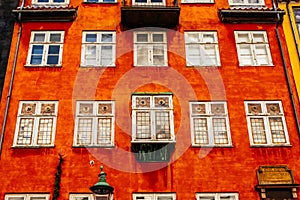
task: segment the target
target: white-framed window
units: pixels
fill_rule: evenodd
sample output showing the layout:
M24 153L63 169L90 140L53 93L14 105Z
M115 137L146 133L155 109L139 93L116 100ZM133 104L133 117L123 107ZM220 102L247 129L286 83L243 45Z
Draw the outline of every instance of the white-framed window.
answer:
M64 31L33 31L31 34L30 42L27 61L26 65L31 66L61 66L62 62L63 43L64 39Z
M31 147L38 146L54 146L54 142L56 126L58 106L58 101L20 101L19 106L17 121L13 146L18 146L22 147L24 146L28 147L33 146Z
M273 65L270 50L268 39L266 31L234 31L236 43L238 56L240 66L269 66Z
M115 66L116 52L116 33L111 31L83 31L82 43L81 60L81 66L99 66L103 67L110 66Z
M264 146L277 145L289 145L289 139L285 119L282 106L281 101L245 101L245 106L247 119L249 136L251 145L255 146L260 145Z
M108 147L114 145L114 133L115 111L115 101L76 101L76 114L75 127L74 142L74 146L91 146Z
M229 5L231 6L246 7L255 7L260 6L258 7L265 6L264 0L229 0Z
M176 193L144 193L146 194L142 193L137 193L133 194L133 200L176 200Z
M108 199L108 195L97 195L95 199L93 195L94 194L70 194L69 196L69 200L106 200Z
M187 66L220 66L220 62L219 47L218 43L217 32L215 31L199 31L195 32L190 31L190 32L184 32L185 38L186 60Z
M137 6L141 5L140 6L150 5L163 6L167 5L166 4L166 1L164 0L133 0L132 3L133 5Z
M229 121L226 102L190 102L190 119L192 142L192 146L230 146L232 145L230 132Z
M48 194L6 194L5 196L5 200L48 200L50 199L50 195Z
M175 141L174 129L173 108L172 95L133 95L132 98L132 141Z
M238 193L196 193L196 199L199 200L236 200L240 199L238 197Z
M168 62L167 55L167 41L166 32L134 32L134 66L167 66Z
M32 4L35 5L45 5L49 6L54 5L65 5L69 4L69 0L32 0Z

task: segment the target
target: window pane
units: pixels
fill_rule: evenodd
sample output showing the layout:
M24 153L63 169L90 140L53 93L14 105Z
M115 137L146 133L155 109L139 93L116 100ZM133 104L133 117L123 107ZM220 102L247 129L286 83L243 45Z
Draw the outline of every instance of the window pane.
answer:
M87 0L87 2L98 2L98 0Z
M59 59L59 55L60 47L59 45L51 45L50 47L49 45L48 54L47 64L58 64Z
M36 33L35 32L33 41L36 42L44 42L45 38L45 34L43 33ZM47 2L46 0L45 2Z
M215 144L228 144L227 130L226 123L226 119L224 118L214 118L212 122L213 124L214 140Z
M196 118L193 120L194 130L194 142L197 144L209 144L208 135L207 119L205 118Z
M239 52L239 58L240 64L245 65L254 65L252 57L252 54L250 45L240 45Z
M112 42L113 40L113 35L111 34L102 34L101 42Z
M44 144L51 144L52 138L53 119L51 118L44 118L39 120L39 129L37 141L37 144L41 145Z
M8 200L24 200L24 197L8 197Z
M49 0L38 0L39 3L45 3L49 2Z
M256 43L264 43L265 41L264 34L262 33L253 33L253 42Z
M150 112L137 112L136 115L136 138L141 139L151 139L151 134L150 117Z
M30 144L32 143L33 125L34 119L30 118L22 118L20 121L20 125L18 135L17 144L26 145Z
M89 198L87 197L72 197L71 200L89 200Z
M250 41L249 34L247 33L238 33L238 34L237 42L240 43L249 43Z
M54 3L62 3L66 0L54 0Z
M266 139L266 135L265 130L263 118L251 118L250 120L251 126L252 136L254 144L265 144L267 143Z
M96 54L96 46L92 46L88 45L90 46L86 46L84 54L85 54L85 65L97 65L96 59L97 61Z
M266 45L256 45L255 47L255 51L256 59L259 65L265 65L269 64L270 61L269 60L268 56L267 49Z
M214 43L215 41L215 39L214 34L210 33L203 33L203 42L206 43Z
M32 48L31 57L30 64L41 64L42 62L43 52L44 46L42 45L33 45Z
M215 200L215 197L199 197L199 200Z
M61 34L59 33L53 33L51 34L50 35L50 42L60 42L61 40Z
M113 49L112 46L101 46L101 66L113 65L111 64L113 64L112 57L113 51L112 53Z
M155 113L155 117L156 127L155 125L156 133L156 139L171 139L170 128L170 123L169 112L165 112L157 111Z
M164 46L154 46L153 49L153 64L156 65L164 65Z
M86 42L96 42L97 40L97 34L86 34Z
M201 48L202 52L203 50L204 56L202 56L202 61L203 65L209 66L213 66L217 65L217 57L216 52L217 54L215 47L216 46L212 44L210 45L210 44L203 45L203 48Z
M153 42L164 42L164 39L163 34L155 34L151 35L153 36Z
M285 137L283 125L282 119L281 117L278 117L274 118L269 118L270 128L271 129L272 141L274 143L286 143L286 139Z
M137 57L137 65L148 65L148 46L146 46L138 45L136 49L137 49L136 55Z
M112 119L110 118L99 118L98 121L98 125L97 140L97 144L103 145L112 143L111 142L111 137Z
M90 118L81 118L80 120L79 118L78 127L77 143L78 145L83 144L91 144L92 130L92 119Z
M137 42L148 42L148 34L137 34Z
M30 197L30 200L46 200L46 197Z

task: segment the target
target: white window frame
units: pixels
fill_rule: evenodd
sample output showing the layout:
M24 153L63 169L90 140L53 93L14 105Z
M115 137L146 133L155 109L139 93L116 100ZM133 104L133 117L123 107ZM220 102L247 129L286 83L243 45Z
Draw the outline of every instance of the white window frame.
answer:
M76 104L76 117L75 122L73 146L78 147L83 147L81 146L88 147L113 147L114 145L114 141L115 127L114 129L115 123L115 102L110 100L108 101L77 101ZM89 144L78 144L77 142L78 138L79 124L80 119L91 119L92 121L92 130L91 143ZM111 125L110 142L108 143L97 144L97 133L98 129L97 127L99 118L100 119L108 119L108 117L111 121ZM91 113L83 114L80 113L80 105L82 104L87 104L92 105L92 109ZM103 114L99 113L98 109L100 109L99 106L100 104L104 106L109 104L111 107L111 113Z
M18 114L15 132L14 139L13 147L53 147L54 145L56 129L57 116L58 108L58 101L20 101L19 104ZM51 139L50 144L38 144L38 138L40 123L40 119L52 119L52 128ZM21 128L21 121L24 119L32 119L33 121L31 140L31 144L18 144L19 135L19 131ZM33 107L31 106L26 106L26 108L25 108L25 104L35 105L35 111L36 112L27 114L22 112L23 104L25 109L28 107ZM54 112L46 113L42 113L42 106L48 104L49 104L53 105L54 103Z
M287 128L285 118L281 101L245 101L244 104L245 104L245 108L247 121L249 137L251 146L289 146L290 144ZM281 118L283 127L284 134L286 142L284 143L274 143L272 142L272 138L271 127L269 122L269 118L273 118L271 117ZM254 141L253 137L251 121L252 118L259 119L263 119L263 123L265 132L266 142L265 144L261 143L256 144ZM273 115L269 113L268 113L266 105L268 104L279 104L280 113L277 115ZM259 104L261 105L262 113L260 113L254 114L249 111L248 104Z
M112 31L83 31L82 38L81 60L81 66L84 67L107 67L111 67L115 66L116 54L116 32ZM101 49L103 46L107 46L112 47L112 55L111 64L107 65L101 64L102 60L101 59ZM96 56L95 54L96 59L95 63L91 64L88 64L85 58L85 54L87 46L95 46L96 48ZM95 42L86 42L86 35L89 34L96 34L97 36L97 41ZM103 42L101 41L103 34L112 34L112 41L110 42Z
M264 0L228 0L230 6L243 7L261 7L265 6L265 4ZM260 1L256 3L256 2L253 1Z
M32 197L45 197L45 200L50 200L50 195L48 194L6 194L5 196L5 200L10 200L12 198L23 198L23 200L31 200Z
M216 31L188 31L184 33L185 37L185 44L186 58L186 62L187 66L219 66L221 65L220 60L219 47L217 33ZM199 60L200 64L195 64L190 61L189 48L191 46L197 46L200 50L200 55ZM204 61L205 57L205 48L207 48L210 47L214 49L215 55L214 53L215 59L215 64L208 64ZM213 36L213 42L208 41L204 41L204 37L205 35L209 35ZM189 35L198 35L198 41L196 41Z
M46 66L44 67L51 66L61 66L62 64L63 45L64 41L64 31L32 31L31 34L30 42L29 47L27 60L26 65L29 66ZM40 64L31 64L32 50L34 45L35 46L37 45L42 45L43 47L43 51L42 60ZM47 64L47 61L49 46L53 46L51 45L59 46L59 50L58 63L56 64ZM50 39L50 35L53 34L61 34L61 41L59 42L51 42ZM45 34L45 38L43 42L39 41L34 41L34 38L35 34Z
M134 66L138 67L139 66L145 66L162 67L166 67L168 64L167 40L167 36L166 32L134 32ZM164 59L162 64L158 64L156 65L152 62L154 62L153 55L154 57L153 50L155 45L163 46L163 53ZM147 55L147 64L139 64L137 59L138 55L138 47L140 47L141 46L146 46L148 50ZM137 35L140 34L147 34L148 40L148 42L138 42L137 39ZM156 34L162 34L163 36L163 42L154 42L153 39L153 35Z
M32 0L32 4L35 5L45 5L49 6L62 5L67 5L69 4L69 0L64 0L64 2L54 2L54 0L48 0L48 2L38 2L38 0Z
M199 147L205 147L205 146L209 147L213 146L228 147L232 146L232 143L230 130L230 126L227 108L227 103L223 101L217 102L198 102L193 101L195 102L190 102L190 122L191 134L192 146ZM227 144L223 143L221 144L215 143L214 138L214 134L213 119L225 119L226 130ZM207 128L208 144L202 144L195 141L196 136L195 133L195 127L194 120L196 119L205 119ZM212 105L219 105L219 104L223 105L224 111L224 113L216 114L215 115L212 111ZM198 106L200 105L204 105L205 111L205 113L201 113L204 111L199 111L199 113L194 113L197 112L193 110L193 106Z
M234 31L236 43L238 57L240 66L273 66L272 60L269 43L266 31ZM248 65L250 64L243 63L242 51L241 50L242 46L249 46L250 48L250 53L252 64ZM256 50L259 46L265 48L266 52L267 59L266 63L259 63L258 58L257 60L258 55L258 51ZM254 39L254 34L259 34L263 35L263 41L261 42L255 42ZM248 37L249 42L245 42L243 41L239 38L239 34L247 35Z
M172 198L172 200L176 200L176 193L134 193L133 196L133 200L159 200L161 196L162 197Z
M228 197L233 198L229 200L238 200L239 198L238 193L196 193L196 200L207 200L209 197L209 199L214 198L213 200L221 200L222 197Z
M172 95L139 95L136 94L132 95L132 142L159 142L174 141L175 143L174 125L173 106ZM156 137L156 130L155 113L158 111L163 111L168 112L169 118L170 138L166 138L158 139ZM142 139L137 137L137 113L142 111L149 112L150 114L150 126L151 138L147 139ZM168 98L168 103L169 107L155 107L154 99L156 98ZM150 107L139 107L137 101L138 98L150 98Z

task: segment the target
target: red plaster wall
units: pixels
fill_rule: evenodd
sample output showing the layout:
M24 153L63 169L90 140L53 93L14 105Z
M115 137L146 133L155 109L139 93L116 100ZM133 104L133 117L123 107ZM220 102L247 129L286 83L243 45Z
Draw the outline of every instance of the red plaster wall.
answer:
M218 8L228 7L227 1L218 1L214 4L181 4L180 23L177 30L167 30L169 67L157 68L133 68L132 31L122 32L120 21L120 11L121 1L116 4L84 4L79 0L71 0L70 6L78 7L78 16L74 22L50 23L27 22L22 24L23 28L5 134L0 164L0 200L7 193L52 193L59 151L64 155L60 199L68 199L69 193L89 193L89 187L97 181L98 167L103 164L108 175L107 180L115 189L115 199L132 199L132 192L176 192L178 199L195 199L195 192L238 192L240 199L260 199L254 187L257 183L256 171L260 165L286 165L292 170L296 183L300 183L299 158L299 138L296 127L275 32L275 24L221 24L216 13ZM176 138L176 149L169 164L161 163L138 163L130 152L131 132L131 93L136 91L143 92L174 92L174 119ZM73 141L75 100L116 100L115 148L109 149L85 148L72 148ZM34 149L12 148L19 100L59 100L59 107L54 148L40 148ZM191 148L188 102L192 100L227 100L233 144L233 148ZM292 147L250 148L244 105L244 100L281 100L282 102ZM81 39L83 30L117 30L117 54L116 67L104 69L92 68L80 68ZM30 32L35 30L65 30L65 37L62 68L25 68L29 44ZM222 66L217 68L186 68L183 32L188 30L214 30L218 32L219 47ZM239 67L233 30L267 30L274 66L262 67ZM17 38L18 26L16 23L1 106L1 125L5 107ZM95 165L90 167L89 160L95 160ZM281 37L284 38L281 27L279 27ZM26 0L26 5L30 5L30 1ZM267 1L267 6L271 5L271 1ZM289 73L292 73L288 61ZM154 167L159 170L151 171ZM284 50L287 56L286 46Z

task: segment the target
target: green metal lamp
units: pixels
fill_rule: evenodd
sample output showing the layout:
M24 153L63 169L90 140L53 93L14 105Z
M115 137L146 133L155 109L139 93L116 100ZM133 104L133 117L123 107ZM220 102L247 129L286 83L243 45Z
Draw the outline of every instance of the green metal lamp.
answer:
M103 170L103 166L100 166L100 171L101 169L99 176L98 174L99 180L95 185L94 185L89 188L93 193L94 197L95 200L112 200L113 198L113 194L114 188L107 183L106 180L106 175L107 175Z

